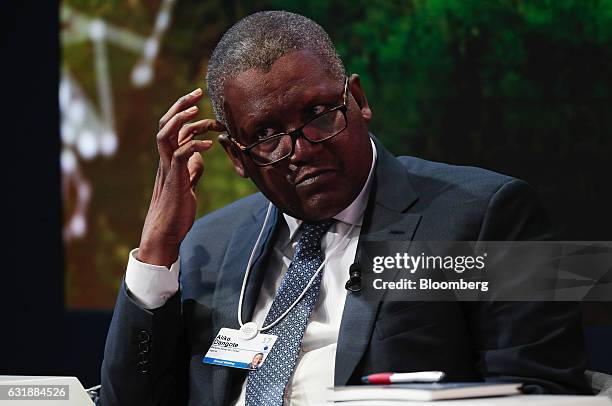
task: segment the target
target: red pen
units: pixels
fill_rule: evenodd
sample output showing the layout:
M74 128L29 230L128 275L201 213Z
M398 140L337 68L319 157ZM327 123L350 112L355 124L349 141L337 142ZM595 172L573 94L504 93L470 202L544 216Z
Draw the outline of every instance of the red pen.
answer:
M370 384L385 384L413 382L418 382L429 383L438 382L444 378L445 373L441 371L423 371L421 372L399 373L386 372L388 373L378 373L365 376L362 377L362 382Z

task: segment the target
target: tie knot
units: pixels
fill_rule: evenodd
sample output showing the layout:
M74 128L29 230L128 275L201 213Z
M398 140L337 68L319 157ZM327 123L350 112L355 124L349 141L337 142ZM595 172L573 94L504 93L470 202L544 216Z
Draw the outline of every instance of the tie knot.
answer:
M304 243L309 244L313 244L319 246L323 235L326 233L334 222L333 218L322 222L314 223L303 223L302 225L303 231L300 237L300 241L303 245Z
M319 239L326 233L334 222L332 218L321 222L315 223L303 223L303 233L309 233L313 235L317 235Z

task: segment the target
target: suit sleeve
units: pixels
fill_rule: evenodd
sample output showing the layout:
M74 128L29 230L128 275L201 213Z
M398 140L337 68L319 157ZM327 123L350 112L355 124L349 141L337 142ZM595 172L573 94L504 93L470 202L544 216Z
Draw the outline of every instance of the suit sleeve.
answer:
M586 355L582 332L581 308L579 302L483 302L479 303L464 303L471 332L474 336L475 350L485 381L510 381L523 382L526 393L549 393L590 394L584 378ZM506 241L551 240L554 236L549 220L533 189L523 181L513 179L499 188L491 198L480 229L479 241Z
M188 359L184 353L185 349L181 308L181 298L180 291L173 295L162 307L152 310L144 309L131 298L127 292L125 282L122 282L106 342L101 373L101 405L106 406L139 405L175 405L186 404Z

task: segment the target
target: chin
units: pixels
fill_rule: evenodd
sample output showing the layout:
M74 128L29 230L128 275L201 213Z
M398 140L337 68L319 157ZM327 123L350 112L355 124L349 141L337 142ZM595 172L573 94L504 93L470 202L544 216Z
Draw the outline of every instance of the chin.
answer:
M316 222L332 218L334 216L342 211L350 202L346 205L334 203L329 203L335 201L331 197L324 194L319 194L308 199L302 209L299 218L307 222Z

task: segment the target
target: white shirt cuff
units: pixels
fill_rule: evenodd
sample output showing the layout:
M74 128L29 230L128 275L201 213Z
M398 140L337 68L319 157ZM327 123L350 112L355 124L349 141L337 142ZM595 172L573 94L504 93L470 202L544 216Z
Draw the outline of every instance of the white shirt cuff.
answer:
M163 306L169 298L177 292L179 288L179 258L174 262L169 269L165 266L161 266L148 264L142 262L137 259L138 247L130 252L125 279L125 283L131 296L145 308L150 310Z

